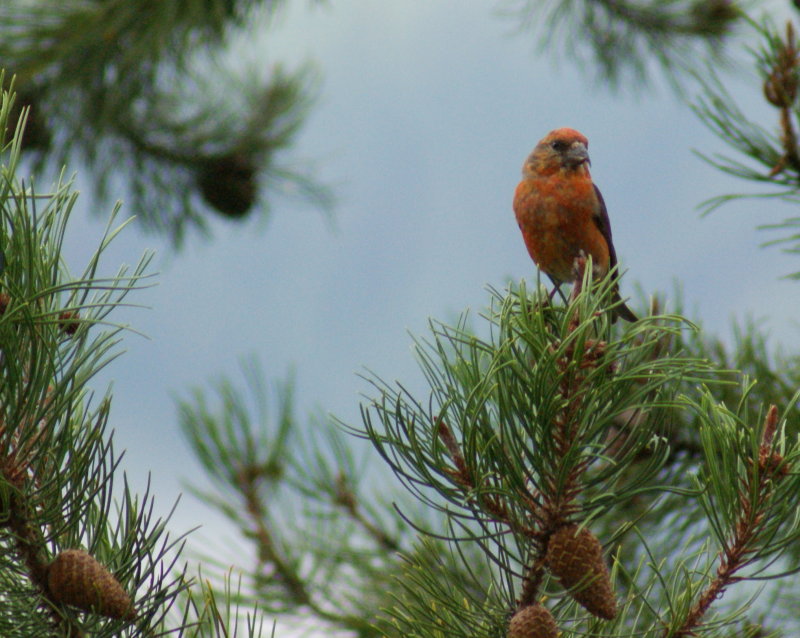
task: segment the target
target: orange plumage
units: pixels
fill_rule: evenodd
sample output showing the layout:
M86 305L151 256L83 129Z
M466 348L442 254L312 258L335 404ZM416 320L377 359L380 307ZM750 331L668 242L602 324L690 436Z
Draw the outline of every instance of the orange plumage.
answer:
M551 132L540 141L523 165L522 178L515 191L513 208L529 254L539 268L550 277L557 288L563 283L574 281L574 260L582 254L592 257L593 276L603 276L617 264L607 210L601 193L593 183L589 170L588 139L573 128L561 128ZM634 322L637 316L622 302L614 308L615 315ZM620 299L615 285L615 302Z

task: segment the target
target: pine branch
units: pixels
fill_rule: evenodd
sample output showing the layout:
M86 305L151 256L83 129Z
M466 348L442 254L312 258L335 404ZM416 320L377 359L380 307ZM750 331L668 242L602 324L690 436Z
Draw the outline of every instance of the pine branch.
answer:
M82 273L77 278L68 272L61 251L71 210L77 197L69 183L57 183L51 193L41 194L17 178L22 130L18 129L11 140L5 139L6 125L14 99L6 90L0 99L0 169L4 176L0 189L0 245L2 249L0 292L0 549L0 635L10 638L49 636L154 636L185 629L190 621L165 626L169 610L189 583L175 566L180 554L180 538L171 541L164 521L152 518L153 503L148 491L141 497L132 495L127 485L115 490L118 462L107 430L110 396L93 407L90 381L116 354L123 328L108 318L130 293L149 284L147 268L152 255L146 254L133 270L123 267L113 276L103 276L102 254L124 225L115 227L114 215Z
M42 1L0 10L0 61L16 74L22 93L13 119L26 113L27 127L21 147L35 156L39 167L58 167L78 157L91 172L100 201L118 196L121 183L125 185L132 210L147 229L166 234L178 246L189 231L208 232L207 213L213 212L230 219L241 219L257 208L266 216L269 202L278 194L292 192L327 213L334 204L329 190L308 173L294 170L284 159L306 117L312 98L313 77L306 69L290 73L277 64L266 70L262 60L240 74L221 64L223 47L251 18L256 5L274 10L277 0L188 0L174 4L144 0L91 3L70 0L55 7ZM134 167L121 177L118 166Z
M432 390L428 400L412 397L400 386L394 388L376 378L373 382L380 395L362 410L366 435L404 484L425 504L449 519L453 532L443 535L439 529L421 528L421 532L459 544L474 543L499 570L492 583L503 575L517 579L520 594L505 603L514 613L514 627L547 614L538 601L543 589L558 579L572 597L601 618L613 618L617 613L598 538L586 528L586 522L602 519L614 503L625 504L628 494L646 492L647 476L655 477L671 456L654 441L663 409L677 407L663 393L670 387L677 392L681 375L694 376L707 370L706 364L683 357L663 345L671 332L664 318L646 318L620 340L610 339L607 305L611 292L608 281L594 287L580 277L566 308L552 307L545 296L530 300L522 289L497 298L500 308L487 314L495 335L487 342L460 328L433 325L434 340L418 343L419 358ZM415 580L432 592L438 589L432 578ZM466 627L471 610L451 621ZM637 475L624 470L633 463L643 463ZM591 271L581 262L578 274ZM503 589L513 596L513 586Z
M753 385L731 386L731 372L708 363L711 353L726 362L730 356L673 316L647 316L620 334L609 322L610 281L591 284L581 279L564 307L552 305L544 292L531 295L513 288L496 296L486 316L490 335L482 339L464 328L432 323L432 339L417 341L419 358L430 385L430 397L421 398L372 378L378 395L363 407L365 435L431 513L428 517L405 515L405 522L425 539L410 547L407 532L396 535L405 550L399 566L383 555L385 530L360 513L369 509L339 440L316 427L310 448L301 455L282 424L292 423L286 403L279 404L278 418L253 419L267 412L225 383L221 412L210 409L202 392L182 410L201 459L230 495L250 495L239 508L226 496L230 518L251 531L254 545L278 551L263 563L275 575L285 566L308 602L293 600L283 577L259 584L242 601L257 600L279 613L297 610L364 636L459 636L475 638L517 637L529 624L583 635L713 635L717 627L744 620L744 608L732 609L717 598L743 578L784 579L795 567L791 560L782 574L767 569L793 549L798 532L792 517L800 487L793 469L800 452L772 410L757 433L744 425L758 396ZM761 360L763 343L749 334L734 361L771 371L771 362ZM378 570L364 569L365 554L339 541L343 530L379 547L369 560L380 561ZM296 519L305 539L318 534L318 542L289 541L281 519ZM388 593L379 603L389 616L382 618L362 600L376 589ZM289 511L282 492L305 498L304 519ZM711 561L706 546L710 529L723 549ZM712 394L733 398L736 414L711 399ZM610 574L603 556L603 544L615 546ZM328 607L345 589L347 604ZM344 518L348 527L321 527ZM270 484L268 500L258 487Z
M259 565L259 572L270 572L258 578L276 579L282 583L290 597L293 606L302 606L311 605L312 600L305 583L295 569L279 552L268 526L261 500L261 496L254 481L259 477L243 478L239 488L244 498L246 507L253 529L252 533L256 542Z
M368 518L362 510L359 499L349 486L347 475L343 472L338 472L336 479L336 494L333 500L334 504L341 506L351 519L355 521L384 549L388 551L400 551L400 542L389 534L377 524Z
M214 492L202 494L203 501L214 503L241 531L257 555L257 566L245 575L249 588L241 593L241 602L257 602L264 608L279 613L301 613L314 617L321 625L349 630L366 637L379 635L373 625L377 618L381 601L387 595L386 586L367 588L364 583L386 582L389 573L397 569L396 540L370 516L351 487L356 484L346 448L331 435L321 447L303 451L293 410L291 383L279 384L277 413L270 413L256 366L245 366L246 391L241 391L226 379L217 383L215 389L220 405L212 407L205 392L196 389L192 401L180 403L181 425L199 460L214 479ZM302 512L295 514L289 512L300 497L307 500ZM219 562L215 556L205 553L206 563ZM332 452L335 466L324 456Z
M709 213L728 201L745 198L777 198L789 202L800 202L800 157L796 128L800 112L797 101L800 78L800 57L795 29L791 21L787 21L783 35L766 20L763 25L750 24L761 41L761 46L752 52L758 77L762 84L763 96L770 105L778 109L778 123L774 132L764 128L759 120L752 119L738 107L713 69L708 68L705 76L697 75L703 89L703 94L692 107L703 123L718 137L742 158L697 153L706 161L716 168L737 178L769 186L771 190L753 194L731 194L714 197L700 204L705 212ZM783 237L768 241L764 245L782 244L787 252L798 252L798 234L792 231L797 225L796 218L789 218L777 223L761 223L757 228L783 231Z
M711 487L711 495L704 502L705 511L715 521L712 527L722 546L717 561L716 577L710 581L678 625L673 622L663 633L664 638L696 635L712 604L720 599L730 586L755 575L738 575L748 566L774 562L774 556L783 554L788 546L800 538L800 527L796 521L787 520L787 515L797 504L796 475L793 471L794 451L789 459L776 450L778 411L776 406L771 405L760 430L745 435L753 445L741 446L741 435L733 429L707 431L703 437L706 454L713 453L716 458L707 458L708 468L706 479ZM738 478L731 484L731 477L724 468L730 464L731 453L735 453L741 459L740 463L731 466ZM785 440L782 434L779 438L785 446ZM720 470L712 469L717 465L722 466ZM770 576L776 579L780 574Z

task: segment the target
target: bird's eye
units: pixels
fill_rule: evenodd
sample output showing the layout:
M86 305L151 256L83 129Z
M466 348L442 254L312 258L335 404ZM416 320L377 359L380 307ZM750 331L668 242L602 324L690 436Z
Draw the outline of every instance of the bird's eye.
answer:
M556 140L552 142L551 141L551 146L554 150L558 151L562 151L566 149L567 147L567 143L562 140Z

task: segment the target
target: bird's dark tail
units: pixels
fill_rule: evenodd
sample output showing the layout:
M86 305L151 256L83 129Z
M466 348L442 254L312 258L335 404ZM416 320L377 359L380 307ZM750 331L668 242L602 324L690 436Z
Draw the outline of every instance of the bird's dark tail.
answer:
M612 298L615 305L613 311L613 317L612 321L616 321L618 317L629 322L634 322L638 321L638 318L623 301L620 296L618 289L615 287Z

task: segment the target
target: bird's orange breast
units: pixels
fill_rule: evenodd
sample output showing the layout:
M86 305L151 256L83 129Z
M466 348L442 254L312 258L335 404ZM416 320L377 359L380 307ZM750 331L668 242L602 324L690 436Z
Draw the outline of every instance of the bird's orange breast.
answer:
M562 175L533 176L522 180L516 188L513 207L529 254L540 269L558 281L573 281L573 262L582 251L587 255L591 255L595 270L602 275L609 269L609 250L605 239L597 226L596 219L600 206L590 177L581 175L567 176Z

